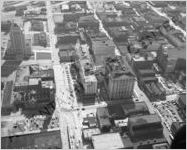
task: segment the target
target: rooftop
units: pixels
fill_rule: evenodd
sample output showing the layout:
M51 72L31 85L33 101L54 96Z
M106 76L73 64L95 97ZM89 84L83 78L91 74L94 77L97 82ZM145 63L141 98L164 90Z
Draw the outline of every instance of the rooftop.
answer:
M128 105L126 104L122 105L123 110L126 116L127 115L130 113L147 113L148 115L149 111L148 108L145 102L136 102L134 103L129 103Z
M111 125L110 121L109 120L109 113L107 108L97 108L97 115L99 119L100 123L100 124L105 125Z
M161 122L161 118L156 114L149 114L151 115L146 115L140 116L130 117L129 120L130 123L135 125L138 126L136 125L141 125L155 123Z
M115 149L124 148L123 142L121 138L119 133L110 133L106 134L95 135L92 137L92 141L93 143L94 149Z
M16 75L15 84L28 84L29 77L30 75L30 71L28 66L25 66L21 67L17 70Z
M84 79L86 82L89 81L87 82L91 81L96 82L97 80L94 74L94 68L93 61L90 55L89 50L89 46L85 44L86 45L81 45L79 49L78 48L77 53L80 59L80 63L84 78Z
M84 16L80 17L78 23L81 24L79 23L83 24L84 22L84 24L89 23L100 23L95 19L94 15L87 15L89 16Z
M132 148L133 146L133 144L129 137L125 132L122 137L123 142L124 146L124 148Z
M162 48L163 52L168 55L168 58L173 59L177 59L181 58L182 59L186 59L186 49L185 48L181 49L178 49L172 46L168 45L163 45Z
M120 57L114 56L116 57L110 57L106 58L106 67L110 74L115 78L120 78L118 77L122 78L121 77L125 78L129 76L133 76L133 75L127 63Z
M90 140L92 136L95 135L100 134L101 133L99 129L100 128L92 128L90 129L85 129L83 130L83 134L84 138L90 138Z
M35 65L31 65L29 66L23 66L18 69L16 73L15 85L27 85L31 83L32 83L32 84L37 82L37 81L33 79L34 80L29 80L30 76L32 78L44 78L49 77L54 78L54 74L53 69L47 68L42 68L42 66Z

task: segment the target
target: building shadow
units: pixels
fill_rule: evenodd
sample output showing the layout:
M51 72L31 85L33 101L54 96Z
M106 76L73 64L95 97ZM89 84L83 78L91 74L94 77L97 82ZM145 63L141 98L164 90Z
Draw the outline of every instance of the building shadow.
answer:
M1 77L7 77L11 74L16 70L17 70L22 61L18 60L20 61L15 60L14 62L14 60L10 61L11 60L6 60L1 67Z

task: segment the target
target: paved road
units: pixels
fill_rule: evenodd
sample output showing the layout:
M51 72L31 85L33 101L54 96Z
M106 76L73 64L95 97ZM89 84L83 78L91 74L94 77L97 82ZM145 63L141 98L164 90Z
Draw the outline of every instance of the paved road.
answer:
M72 83L70 83L69 84L67 75L68 76L70 81L72 80L69 70L69 65L71 64L63 64L59 65L53 65L55 77L56 85L56 99L57 107L61 119L60 120L61 134L62 138L63 148L68 147L67 142L68 136L70 140L71 138L71 148L75 149L76 148L81 148L82 146L81 132L80 121L77 117L77 112L73 112L71 109L71 106L77 106L76 102L77 104L76 96L73 97L75 98L70 97L70 91L72 91L73 93L73 95L75 95L74 91L72 90L70 90L72 85ZM69 135L67 132L67 127L69 130ZM76 143L80 143L80 145L78 144ZM68 74L69 72L69 76Z

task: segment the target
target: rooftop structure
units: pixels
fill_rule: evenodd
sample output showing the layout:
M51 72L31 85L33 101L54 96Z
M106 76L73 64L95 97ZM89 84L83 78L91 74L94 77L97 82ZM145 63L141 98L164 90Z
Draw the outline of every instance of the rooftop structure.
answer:
M87 117L83 119L83 123L89 126L87 127L90 128L97 127L97 121L95 116L87 116Z
M95 65L98 66L103 66L103 62L104 64L103 59L104 61L106 57L113 56L115 55L115 48L114 43L110 40L106 38L101 39L99 38L95 38L97 39L92 39L91 42L92 46L92 50L95 62Z
M96 135L92 136L92 140L94 148L95 149L117 149L124 148L123 142L121 138L119 133L107 133L109 134L104 134Z
M114 57L110 57L106 58L106 69L107 73L111 73L110 74L113 78L117 77L116 78L120 77L123 78L124 76L124 78L128 76L133 76L132 70L130 68L127 63L128 62L126 62L120 57L116 56Z

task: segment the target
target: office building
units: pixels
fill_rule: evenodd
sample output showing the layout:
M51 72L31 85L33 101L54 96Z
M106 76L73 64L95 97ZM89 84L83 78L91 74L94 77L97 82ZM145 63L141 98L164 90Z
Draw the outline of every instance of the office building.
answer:
M132 96L134 87L135 77L128 65L121 57L117 57L109 57L106 59L105 66L106 80L107 84L108 92L110 99L110 100L114 100L124 98L129 98Z
M186 68L186 52L185 48L183 49L178 49L170 45L162 45L158 51L157 54L157 58L159 66L163 69L163 73L167 75L168 74L174 72L176 70L185 70Z
M23 32L20 27L17 24L13 23L12 24L10 30L10 35L11 47L9 50L8 48L7 55L19 55L24 56L25 50L25 37Z
M79 64L78 64L80 69L79 74L80 72L81 81L83 85L84 89L84 93L87 95L95 95L97 92L97 80L94 74L95 67L94 67L92 58L91 57L89 51L89 46L85 44L86 45L81 45L77 48L76 49L77 54L79 58Z
M94 38L93 38L91 42L92 42L91 47L92 45L91 49L92 47L93 56L95 63L96 67L98 68L105 67L103 66L104 62L104 59L105 61L106 57L113 56L115 56L115 47L113 42L106 37L96 38L98 37Z

